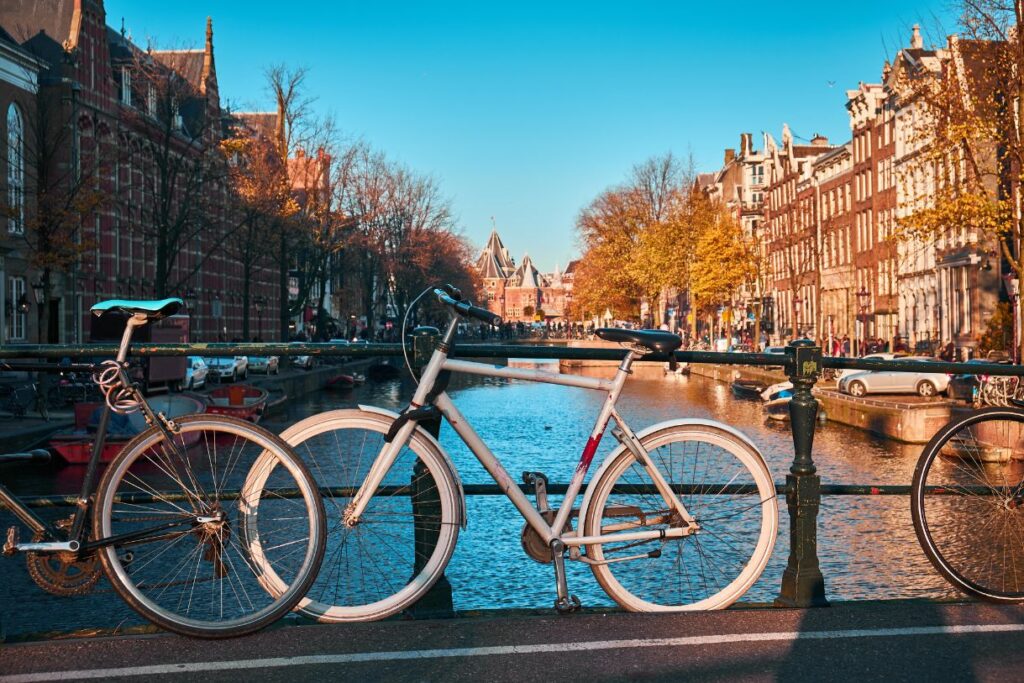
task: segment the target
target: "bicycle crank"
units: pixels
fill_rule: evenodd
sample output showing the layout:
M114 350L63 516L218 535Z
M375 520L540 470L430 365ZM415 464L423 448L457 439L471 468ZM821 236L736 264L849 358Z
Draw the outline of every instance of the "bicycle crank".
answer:
M84 594L90 591L100 578L102 571L96 553L82 558L76 553L68 551L48 552L29 551L25 553L28 572L33 581L43 590L51 594L64 597ZM32 539L37 542L41 541L41 535Z

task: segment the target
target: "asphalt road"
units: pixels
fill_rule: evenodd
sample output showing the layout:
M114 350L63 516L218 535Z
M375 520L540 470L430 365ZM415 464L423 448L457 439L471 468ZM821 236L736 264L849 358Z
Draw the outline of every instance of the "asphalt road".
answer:
M676 615L642 615L615 613L467 617L446 620L381 622L372 624L295 626L272 629L246 638L218 642L190 640L168 635L109 637L0 645L0 683L58 680L191 681L305 681L340 675L350 681L562 681L689 680L912 681L1021 680L1024 669L1024 607L998 607L985 605L890 602L849 604L811 610L751 609Z

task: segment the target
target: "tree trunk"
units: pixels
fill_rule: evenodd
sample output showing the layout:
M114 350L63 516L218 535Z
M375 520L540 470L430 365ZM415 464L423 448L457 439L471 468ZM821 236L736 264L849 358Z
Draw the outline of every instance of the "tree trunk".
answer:
M279 267L279 326L280 338L283 342L289 338L290 304L289 302L287 240L284 226L280 226L278 263Z

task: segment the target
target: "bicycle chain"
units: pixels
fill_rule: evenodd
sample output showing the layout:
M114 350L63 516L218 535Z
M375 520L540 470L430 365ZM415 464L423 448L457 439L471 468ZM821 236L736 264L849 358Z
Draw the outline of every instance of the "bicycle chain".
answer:
M26 553L26 564L29 575L40 588L51 594L63 597L81 595L90 592L100 578L102 571L97 554L82 557L71 551L51 553L30 551ZM34 543L44 540L40 533L33 537Z

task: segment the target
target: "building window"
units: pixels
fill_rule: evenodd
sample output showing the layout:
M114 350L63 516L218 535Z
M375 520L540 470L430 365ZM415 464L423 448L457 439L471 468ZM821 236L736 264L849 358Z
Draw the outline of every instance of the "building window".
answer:
M8 231L13 234L24 234L24 228L24 130L23 119L16 105L12 104L8 110L7 119L7 129L8 133L7 144L7 171L8 203L10 214L8 222Z
M121 78L121 102L130 107L132 102L131 91L131 70L126 66L120 70Z
M26 283L24 277L9 277L8 282L8 301L11 313L8 318L7 337L9 341L24 341L26 337L26 313L19 311L19 301L26 296Z
M153 86L149 84L147 91L147 113L151 116L155 117L157 108L156 96L156 92Z

